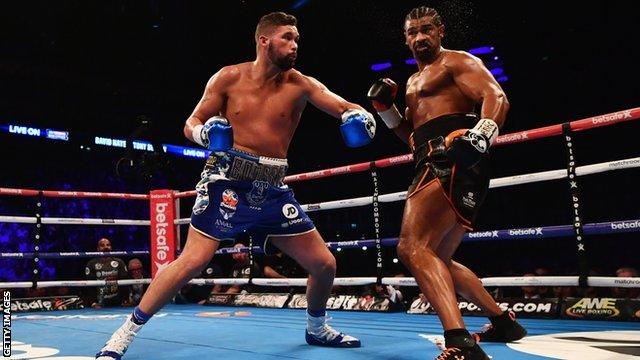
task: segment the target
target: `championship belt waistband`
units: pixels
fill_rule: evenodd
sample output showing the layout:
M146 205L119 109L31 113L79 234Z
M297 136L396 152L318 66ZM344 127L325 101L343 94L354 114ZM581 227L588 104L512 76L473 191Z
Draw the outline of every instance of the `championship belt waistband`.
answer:
M286 175L288 167L287 159L275 158L255 155L233 148L223 153L212 153L206 164L213 165L217 163L221 166L228 166L226 173L226 177L231 180L244 181L252 181L256 180L266 182L273 186L280 186L284 185L283 180ZM212 157L217 157L217 159L212 159Z

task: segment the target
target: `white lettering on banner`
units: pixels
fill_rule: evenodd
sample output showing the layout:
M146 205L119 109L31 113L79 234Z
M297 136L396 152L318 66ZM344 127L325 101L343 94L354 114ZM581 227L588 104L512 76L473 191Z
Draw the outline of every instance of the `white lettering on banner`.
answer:
M166 236L168 223L165 215L166 209L169 204L167 203L157 203L155 208L157 213L156 214L156 227L155 232L157 236L156 239L156 244L157 248L156 259L160 260L160 263L156 262L159 268L163 264L167 257L167 252L169 251L169 247L167 245L167 240Z
M623 167L628 166L638 166L640 163L640 158L635 158L637 159L630 159L617 161L611 162L607 165L611 168Z
M93 142L97 145L101 145L110 146L112 145L112 140L108 138L99 137L95 137L95 141Z
M337 246L358 246L359 242L360 241L354 240L350 241L341 241L337 243Z
M33 128L24 126L21 126L9 125L9 133L20 134L25 135L36 136L40 136L41 134L41 129L37 128Z
M150 213L151 221L151 242L152 274L153 277L169 265L175 257L174 250L175 252L175 235L173 226L174 210L172 192L165 190L157 190L150 193L151 203L150 205L151 209Z
M495 143L503 143L507 142L520 140L529 139L528 135L530 134L527 131L513 134L506 134L497 138Z
M472 232L467 234L469 238L475 238L494 237L498 237L498 231L496 230L492 231L476 232Z
M614 230L632 229L636 229L640 228L640 220L637 220L633 221L623 221L619 222L611 223L611 229Z
M351 167L349 166L345 166L343 167L332 169L330 171L331 174L337 174L346 173L351 171Z
M539 227L537 228L521 229L517 229L509 230L509 235L516 236L537 235L543 235L543 231L542 233L543 228Z
M631 110L626 110L624 111L618 112L610 114L593 117L591 121L592 121L593 124L598 124L605 123L613 121L625 119L632 118Z

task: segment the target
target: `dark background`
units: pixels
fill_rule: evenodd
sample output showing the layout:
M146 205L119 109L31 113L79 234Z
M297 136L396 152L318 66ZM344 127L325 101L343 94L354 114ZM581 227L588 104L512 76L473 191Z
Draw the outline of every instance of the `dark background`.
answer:
M444 47L464 50L481 46L494 46L509 80L502 83L512 106L502 134L637 107L640 92L639 14L628 2L607 1L585 6L583 2L542 1L506 4L465 1L428 2L416 1L104 1L10 2L0 12L0 125L11 123L71 131L71 142L62 143L0 133L1 187L141 192L154 188L193 189L204 161L172 156L134 155L136 166L127 178L114 173L117 161L127 155L125 149L86 148L96 135L126 138L138 127L138 116L148 116L154 125L137 138L163 143L193 146L182 135L182 125L199 99L208 78L222 66L255 59L254 29L260 16L278 9L298 17L301 40L296 69L315 77L341 96L370 108L364 96L371 82L381 76L391 76L401 85L416 68L403 62L412 56L404 44L402 29L404 17L413 6L430 5L439 9L447 28ZM380 123L373 145L353 150L342 144L337 121L309 105L294 138L289 155L291 174L408 153L408 148ZM478 230L568 224L570 207L566 182L552 181L491 190L478 221ZM482 275L520 273L541 265L551 267L556 274L577 271L574 240L567 238L541 240L501 241L464 244L459 251L459 257ZM586 223L639 218L638 168L580 177ZM563 144L558 137L493 149L494 177L557 169L566 166ZM111 237L115 250L148 248L148 230L131 227L50 227L42 251L93 250L100 236ZM638 157L637 133L640 129L636 121L576 134L578 165ZM638 267L638 235L633 233L592 237L587 244L593 268L606 275L622 265ZM292 185L302 204L369 195L372 190L370 176L364 173ZM134 218L149 217L144 203L54 200L46 200L45 211L48 216ZM315 213L311 215L328 241L372 237L370 207ZM339 253L340 275L372 275L375 261L370 251L352 250ZM0 251L31 251L30 225L0 224ZM381 193L406 190L411 174L411 165L381 170ZM382 205L383 236L397 236L402 203ZM1 214L32 214L33 199L4 197L0 201ZM59 260L49 260L42 265L62 275L75 272L75 265L64 264L68 271L60 271ZM28 277L6 261L2 278ZM391 70L373 73L371 63L393 62ZM191 199L184 204L183 217L188 215Z

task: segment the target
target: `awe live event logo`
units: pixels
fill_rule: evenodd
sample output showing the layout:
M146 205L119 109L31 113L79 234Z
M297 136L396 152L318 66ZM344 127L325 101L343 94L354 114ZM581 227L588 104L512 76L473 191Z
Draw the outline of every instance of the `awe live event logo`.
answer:
M11 357L11 308L10 304L11 300L11 295L10 291L5 290L3 293L2 311L3 319L3 357Z

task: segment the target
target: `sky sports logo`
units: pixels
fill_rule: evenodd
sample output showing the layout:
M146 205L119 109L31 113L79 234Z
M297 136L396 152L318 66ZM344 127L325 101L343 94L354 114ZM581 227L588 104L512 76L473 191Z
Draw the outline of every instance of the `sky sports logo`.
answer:
M3 357L11 357L11 308L10 304L11 300L11 295L10 291L6 290L3 293L2 311L3 321Z

